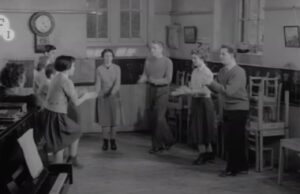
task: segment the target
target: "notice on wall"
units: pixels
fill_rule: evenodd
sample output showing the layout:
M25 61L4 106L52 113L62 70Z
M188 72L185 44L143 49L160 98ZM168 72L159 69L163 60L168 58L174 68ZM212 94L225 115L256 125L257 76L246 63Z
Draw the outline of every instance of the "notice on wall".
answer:
M15 33L10 27L10 23L8 18L4 15L0 14L0 37L1 37L6 41L12 41L15 37Z

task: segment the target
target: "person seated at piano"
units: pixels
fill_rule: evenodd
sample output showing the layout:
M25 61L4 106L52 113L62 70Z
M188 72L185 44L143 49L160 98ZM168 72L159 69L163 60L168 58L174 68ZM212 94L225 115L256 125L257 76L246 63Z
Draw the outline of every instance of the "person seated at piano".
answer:
M37 101L34 95L33 94L29 95L25 93L24 86L26 79L25 68L23 64L11 63L7 63L5 67L2 69L0 79L1 83L0 90L0 102L23 102L27 103L27 109L30 110L36 108Z
M44 136L46 143L46 147L48 152L54 152L54 157L55 163L63 163L63 157L64 149L68 147L70 148L69 155L70 155L68 161L75 167L81 168L82 166L77 159L77 155L79 140L81 134L81 130L79 124L70 119L67 114L68 106L69 102L71 102L77 106L86 100L98 97L96 92L85 92L82 96L78 97L75 88L74 83L68 78L74 74L75 66L75 58L71 56L65 56L63 55L56 58L54 65L54 67L57 72L50 82L48 93L44 108L42 112L40 121L44 130Z

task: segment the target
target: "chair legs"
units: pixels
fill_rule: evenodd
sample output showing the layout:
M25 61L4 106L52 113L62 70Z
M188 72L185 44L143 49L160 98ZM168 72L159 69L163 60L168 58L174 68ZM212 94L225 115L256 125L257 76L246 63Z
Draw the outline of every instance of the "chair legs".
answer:
M278 184L281 184L282 174L283 174L284 162L284 149L281 145L280 147L279 160L278 176Z

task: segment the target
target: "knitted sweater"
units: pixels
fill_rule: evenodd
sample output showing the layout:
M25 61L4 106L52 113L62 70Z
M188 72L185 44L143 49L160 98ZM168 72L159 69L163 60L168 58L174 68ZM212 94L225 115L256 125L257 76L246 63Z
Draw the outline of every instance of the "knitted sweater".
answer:
M225 67L220 70L218 74L218 82L214 81L208 87L215 91L220 93L221 98L224 110L248 110L249 108L249 101L248 94L246 88L246 83L247 81L245 70L236 64L233 68L229 69L229 70Z

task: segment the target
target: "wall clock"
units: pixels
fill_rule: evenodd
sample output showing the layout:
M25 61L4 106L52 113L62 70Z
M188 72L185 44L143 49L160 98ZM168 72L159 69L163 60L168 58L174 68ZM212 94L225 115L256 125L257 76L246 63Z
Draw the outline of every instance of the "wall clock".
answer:
M29 22L30 28L33 33L35 37L34 39L35 51L37 53L41 53L45 51L44 45L49 44L49 36L54 29L55 25L55 22L53 17L50 13L46 12L35 12L30 18Z
M53 16L50 13L46 12L37 12L33 14L30 19L30 26L33 33L39 36L47 36L53 31L55 24Z

